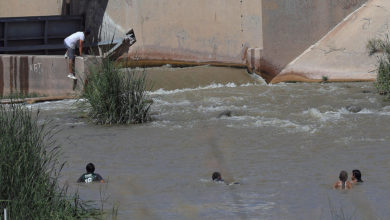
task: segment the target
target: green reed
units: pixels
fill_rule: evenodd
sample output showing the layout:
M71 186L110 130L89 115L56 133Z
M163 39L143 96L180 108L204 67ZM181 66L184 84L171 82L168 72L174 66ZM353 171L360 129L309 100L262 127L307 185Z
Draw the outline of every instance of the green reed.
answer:
M373 39L368 42L367 47L368 50L370 55L377 54L377 53L381 54L378 58L377 79L375 83L375 85L379 94L388 96L386 97L390 99L390 42L388 34L384 39Z
M101 215L101 211L91 208L91 204L80 200L77 193L72 196L68 195L66 187L59 187L58 180L62 168L64 164L59 162L60 148L55 142L53 138L53 128L49 128L47 124L39 121L39 112L35 114L23 105L17 104L10 105L0 105L0 206L1 210L7 209L9 219L62 219L85 218L97 217ZM1 211L0 218L4 217Z
M146 122L150 120L150 111L151 103L147 96L147 91L151 85L147 81L145 72L137 71L133 70L123 71L111 61L107 58L103 58L101 64L91 68L90 73L87 78L82 95L90 105L89 114L98 124L134 124Z

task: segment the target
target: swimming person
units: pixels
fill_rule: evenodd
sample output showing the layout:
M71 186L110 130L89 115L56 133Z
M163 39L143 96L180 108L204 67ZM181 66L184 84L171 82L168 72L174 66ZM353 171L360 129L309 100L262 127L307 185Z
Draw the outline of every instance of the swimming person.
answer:
M88 163L86 167L86 169L87 173L83 174L77 181L79 183L86 183L97 182L104 183L104 179L99 175L100 174L94 173L95 169L95 167L93 163Z
M337 189L351 189L352 187L351 181L350 183L348 180L348 173L346 171L342 170L339 175L339 181L338 181L334 184L334 188Z
M219 172L214 172L212 175L212 180L215 182L222 182L228 185L232 185L241 184L238 182L233 182L229 183L224 180Z
M361 174L360 170L353 170L352 173L351 182L354 184L358 183L362 183L363 181L361 178Z
M220 173L218 172L214 172L212 175L212 180L218 182L224 182L224 180L222 178Z

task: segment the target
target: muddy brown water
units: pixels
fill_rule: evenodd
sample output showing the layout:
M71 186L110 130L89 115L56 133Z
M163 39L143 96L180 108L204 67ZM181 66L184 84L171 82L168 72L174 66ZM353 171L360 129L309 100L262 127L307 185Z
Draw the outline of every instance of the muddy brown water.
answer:
M390 104L377 95L372 83L281 84L269 86L258 80L251 80L242 84L233 81L229 83L211 84L193 89L167 90L158 90L150 94L153 101L153 121L144 125L121 126L98 126L79 116L83 114L74 104L74 100L37 104L32 107L41 109L43 118L51 119L60 131L55 137L64 150L62 160L67 162L62 174L61 183L69 184L71 191L78 190L82 199L95 200L99 206L101 198L105 199L104 208L108 210L115 204L119 205L118 218L123 219L330 219L333 213L343 211L345 215L358 219L386 219L390 214L390 151L389 144ZM350 177L352 169L360 169L365 182L349 191L343 192L332 189L332 184L337 180L340 170L347 170ZM87 162L94 162L97 172L107 180L106 184L79 185L74 182L83 173ZM213 171L220 171L227 181L239 181L239 185L229 185L214 183L210 180ZM362 110L357 113L348 112L346 106L359 106ZM231 117L217 117L226 110L231 111Z

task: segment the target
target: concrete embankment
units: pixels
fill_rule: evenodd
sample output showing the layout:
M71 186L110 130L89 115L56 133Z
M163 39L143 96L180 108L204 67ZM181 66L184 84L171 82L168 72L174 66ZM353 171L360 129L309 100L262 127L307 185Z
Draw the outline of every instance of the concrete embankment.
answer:
M76 94L81 82L77 85L76 81L72 80L67 77L68 72L68 61L62 56L50 56L28 55L0 55L0 96L6 96L10 94L34 94L40 96L71 96ZM84 73L89 61L85 58L79 57L76 60L75 71L78 78L85 79Z
M98 1L76 0L60 0L55 2L44 0L32 0L23 2L23 8L16 2L11 4L0 2L0 15L5 16L22 16L64 14L79 15L85 15L85 25L92 30L91 39L104 41L111 40L112 36L120 37L132 27L137 37L137 43L121 58L136 61L141 65L148 66L167 64L192 65L202 65L206 64L247 67L264 77L267 81L271 81L284 67L311 45L320 39L350 13L363 4L366 0L264 0L243 1L229 0L218 0L212 1L202 0L194 1L172 0L102 0ZM40 10L41 6L46 10Z
M376 77L376 71L377 58L374 56L370 57L366 48L368 41L373 38L383 38L388 32L388 22L390 19L390 1L386 0L371 0L346 18L323 38L317 43L312 46L288 65L283 71L272 80L272 84L285 81L294 81L315 82L322 81L324 76L330 81L373 81Z
M75 81L67 77L68 70L67 61L63 56L41 56L11 55L0 55L0 96L7 96L14 93L19 94L34 94L45 98L30 98L23 101L28 102L46 101L76 97L81 90L83 82L82 81L88 73L89 65L96 63L98 58L92 56L84 57L76 57L75 68L75 72L79 80ZM204 66L200 66L181 68L173 68L168 66L141 69L139 71L144 71L153 86L151 89L156 90L160 89L169 90L188 88L193 88L207 86L211 84L223 84L234 83L238 85L244 84L255 81L247 72L246 69L238 68ZM7 103L9 100L4 100L0 103ZM17 102L22 100L13 100Z
M141 66L152 66L170 64L183 66L190 65L211 65L241 67L257 73L270 82L275 83L285 81L321 81L324 76L330 81L359 81L374 80L376 76L374 72L376 59L367 55L365 48L368 39L382 35L387 27L386 22L389 18L385 11L389 9L389 1L383 0L321 0L259 0L247 1L219 0L211 2L206 0L192 1L172 0L115 0L111 1L105 0L98 1L76 0L50 2L44 5L47 1L32 0L24 3L24 8L18 3L0 3L0 14L5 17L58 14L84 15L86 27L92 29L90 40L97 41L111 40L113 36L120 37L132 27L137 37L137 42L121 57L122 61L130 60ZM368 2L360 10L356 11L364 2ZM38 10L39 6L46 6L45 10ZM9 82L3 82L2 88ZM4 10L8 6L12 10ZM58 93L64 94L64 89Z

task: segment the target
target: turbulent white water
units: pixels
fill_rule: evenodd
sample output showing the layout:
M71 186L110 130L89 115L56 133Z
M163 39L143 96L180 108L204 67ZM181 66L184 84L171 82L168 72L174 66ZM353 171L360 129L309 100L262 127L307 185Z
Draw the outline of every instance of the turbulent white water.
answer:
M388 207L390 195L390 187L388 178L390 149L389 144L390 104L377 95L371 83L300 84L281 84L269 86L262 82L246 84L213 84L196 88L167 91L157 90L149 94L154 101L152 107L153 121L147 124L130 126L97 126L82 118L74 100L36 104L30 107L41 109L44 117L51 119L59 126L59 133L55 136L63 147L64 157L68 162L64 170L62 181L69 183L73 190L78 187L84 199L100 200L99 185L79 186L74 182L84 170L85 163L94 162L98 172L109 181L103 190L108 199L108 209L115 202L119 203L119 218L124 219L318 219L331 219L330 206L343 209L346 215L358 219L386 219L390 214ZM340 170L346 170L350 174L353 169L361 169L365 183L347 192L340 192L332 189L332 184L337 180ZM226 180L241 182L237 185L216 184L209 180L213 171L220 171ZM348 106L358 106L362 110L354 114L347 110Z

